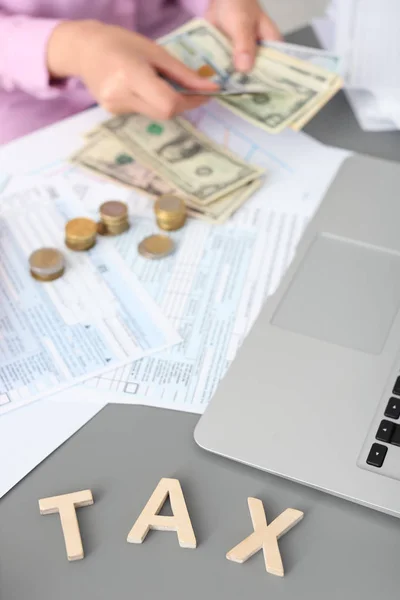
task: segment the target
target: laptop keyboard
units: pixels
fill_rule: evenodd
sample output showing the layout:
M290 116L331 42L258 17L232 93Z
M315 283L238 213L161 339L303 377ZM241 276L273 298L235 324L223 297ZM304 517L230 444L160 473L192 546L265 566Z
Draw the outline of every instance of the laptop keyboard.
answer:
M381 468L384 462L389 449L390 452L390 445L395 446L400 446L400 377L398 377L392 391L393 396L391 396L385 408L384 415L386 418L381 421L375 436L377 442L373 443L366 460L367 464L373 467Z

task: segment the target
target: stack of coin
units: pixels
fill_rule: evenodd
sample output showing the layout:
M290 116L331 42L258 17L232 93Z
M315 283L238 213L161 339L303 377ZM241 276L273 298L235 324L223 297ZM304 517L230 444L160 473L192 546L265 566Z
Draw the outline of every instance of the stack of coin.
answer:
M140 242L138 249L139 254L145 258L154 259L158 259L166 257L174 251L175 247L173 240L167 236L158 234L147 237Z
M181 228L184 224L186 220L186 207L184 201L177 196L167 194L162 196L155 202L154 209L158 226L164 230L176 230Z
M45 282L52 281L62 276L65 269L65 263L63 255L58 249L50 248L42 248L33 252L29 258L30 272L35 279Z
M97 227L96 222L88 218L81 217L70 220L66 225L65 232L65 243L70 250L80 251L88 250L93 247L96 241Z
M129 229L128 208L126 204L120 201L107 201L100 206L100 222L98 225L98 232L102 235L118 235L128 230Z

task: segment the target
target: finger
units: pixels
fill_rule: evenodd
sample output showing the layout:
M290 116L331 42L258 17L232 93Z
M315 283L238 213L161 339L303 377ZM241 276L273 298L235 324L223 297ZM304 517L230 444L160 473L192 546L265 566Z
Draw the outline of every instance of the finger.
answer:
M182 102L182 95L171 87L168 83L159 77L155 71L149 64L142 62L135 62L134 67L131 63L129 70L126 70L127 86L131 93L139 97L144 103L148 104L151 109L152 114L157 113L159 119L167 119L176 114ZM140 86L137 85L136 81L140 81Z
M113 114L121 114L138 113L145 114L152 118L159 118L157 111L153 106L147 102L145 102L135 94L127 90L122 93L114 94L111 100L103 100L100 104L104 109Z
M218 85L206 78L202 77L164 50L163 48L157 47L158 51L152 56L152 64L162 73L175 82L188 89L210 91L218 89Z
M264 13L263 13L259 23L258 31L258 35L259 39L263 40L282 41L282 37L280 32L273 20Z
M256 23L244 13L237 13L234 20L224 28L231 38L234 50L234 61L236 69L243 72L251 70L253 66L256 52Z
M168 83L161 79L149 65L145 64L141 64L140 66L136 65L132 78L129 78L131 92L140 98L148 107L143 113L161 119L168 119L179 113L196 108L208 100L201 96L186 96L173 89ZM140 88L131 85L133 80L140 80Z
M124 114L137 113L142 114L152 119L159 120L165 120L165 115L162 109L143 99L132 93L128 92L118 97L113 97L113 102L102 106L112 114Z
M210 98L203 96L189 96L181 95L181 100L177 108L176 115L186 111L192 110L201 106L208 102Z
M210 2L209 6L205 14L205 18L212 24L216 26L217 26L217 21L218 21L217 17L217 13L216 6L215 2Z

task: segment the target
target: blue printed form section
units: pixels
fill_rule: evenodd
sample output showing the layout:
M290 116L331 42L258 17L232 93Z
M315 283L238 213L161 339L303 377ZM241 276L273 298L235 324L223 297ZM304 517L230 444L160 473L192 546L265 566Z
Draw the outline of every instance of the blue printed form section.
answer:
M70 189L48 185L0 198L0 414L66 387L116 368L177 343L180 338L147 292L114 249L111 240L103 239L87 252L72 252L64 246L65 221L77 216L85 216L85 210ZM39 283L30 276L28 262L31 252L40 247L55 247L62 251L66 260L66 270L63 277L53 282Z
M304 219L272 211L263 217L256 207L242 210L240 226L213 227L197 222L188 222L183 230L172 233L177 246L177 252L162 261L148 261L137 254L137 243L155 229L151 219L136 218L134 229L115 240L116 246L129 267L136 275L183 338L180 344L158 354L146 357L87 382L91 386L116 393L110 401L146 404L202 412L208 403L221 379L225 374L267 294L275 285L280 273L290 260L304 224Z

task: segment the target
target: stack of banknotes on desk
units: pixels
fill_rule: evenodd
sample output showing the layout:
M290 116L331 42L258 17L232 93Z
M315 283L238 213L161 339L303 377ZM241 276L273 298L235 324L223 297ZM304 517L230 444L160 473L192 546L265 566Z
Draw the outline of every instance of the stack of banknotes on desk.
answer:
M86 145L71 158L73 162L154 198L167 193L178 193L186 202L190 216L217 224L225 221L259 188L264 171L211 140L182 118L158 122L137 113L112 118L86 135ZM191 68L218 83L220 89L210 94L227 109L270 134L276 134L288 127L298 131L323 107L343 85L336 64L330 70L310 59L313 52L299 47L297 56L293 46L282 44L268 44L260 46L254 69L248 74L237 73L234 68L230 43L219 31L203 20L194 20L159 41L166 50ZM182 93L194 93L187 90L181 90Z

